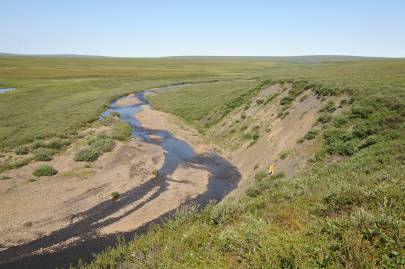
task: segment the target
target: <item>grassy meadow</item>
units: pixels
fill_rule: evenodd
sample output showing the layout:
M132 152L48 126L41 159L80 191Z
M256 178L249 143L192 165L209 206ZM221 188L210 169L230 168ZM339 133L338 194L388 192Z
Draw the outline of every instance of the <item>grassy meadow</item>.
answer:
M218 204L213 204L202 210L192 207L179 209L176 217L162 226L156 226L131 242L121 243L115 248L97 256L95 260L83 268L114 268L118 266L144 268L403 268L405 264L405 124L405 60L391 59L363 59L340 61L295 61L284 60L269 67L268 73L255 78L255 83L249 83L236 92L232 90L242 86L243 81L217 82L188 86L184 89L150 96L151 103L160 109L175 114L204 133L207 128L216 128L218 111L231 114L233 108L249 101L259 87L272 83L289 81L294 84L291 92L281 101L287 106L307 87L312 87L319 98L343 94L351 96L350 105L334 118L329 112L335 109L332 105L327 105L321 110L322 130L307 133L308 139L319 136L321 143L310 167L298 175L285 179L283 174L268 176L259 171L254 185L249 188L245 196L238 200L228 199Z
M85 127L99 116L114 97L152 87L201 80L220 79L228 77L246 76L249 72L253 73L271 65L270 61L251 61L240 59L229 60L181 59L172 58L162 59L133 59L96 57L92 58L72 57L46 57L0 56L0 87L14 87L18 90L0 95L0 150L10 150L21 144L27 144L40 140L45 140L55 136L59 137L74 136L79 128Z
M350 105L337 116L330 116L331 106L323 108L322 130L308 134L308 139L318 137L321 143L310 167L298 175L287 179L282 175L266 176L262 173L244 196L238 200L228 199L218 204L213 203L203 210L192 207L179 209L176 217L167 221L164 225L154 227L131 242L121 243L115 248L98 255L95 260L83 268L335 268L405 268L405 131L405 59L378 59L347 57L325 57L269 58L179 57L154 59L25 57L0 57L0 86L17 87L16 91L0 95L0 148L4 151L57 137L74 139L79 129L87 126L96 119L114 97L146 88L188 82L206 82L201 84L185 85L182 89L157 94L149 97L153 106L176 115L208 136L208 129L215 128L222 117L248 102L263 86L286 81L293 83L293 89L282 102L286 107L307 87L311 87L320 98L343 93L351 97Z

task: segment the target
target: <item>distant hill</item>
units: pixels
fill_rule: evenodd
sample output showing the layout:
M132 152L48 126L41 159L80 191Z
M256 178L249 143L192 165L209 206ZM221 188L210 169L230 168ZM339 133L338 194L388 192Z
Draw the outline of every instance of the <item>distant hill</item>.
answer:
M61 58L66 57L72 58L74 57L81 58L103 58L110 57L112 56L107 56L89 55L69 54L22 54L4 53L0 53L0 58L1 56L14 57L20 57L18 56L25 57L63 57Z
M241 60L246 60L265 61L267 60L281 62L309 63L332 62L344 62L357 60L378 59L385 59L387 58L379 57L358 56L342 55L304 55L300 56L176 56L164 57L164 58L197 60L198 59L216 60L214 59L222 60L226 59Z
M0 53L0 57L2 56L13 57L25 56L30 57L51 57L58 58L56 57L81 58L149 58L174 59L197 60L226 60L249 61L272 61L283 62L306 63L334 62L344 62L357 60L378 59L387 59L383 57L356 56L344 55L313 55L291 56L196 56L191 55L189 56L176 56L154 57L121 57L109 56L91 55L69 54L22 54L4 53Z

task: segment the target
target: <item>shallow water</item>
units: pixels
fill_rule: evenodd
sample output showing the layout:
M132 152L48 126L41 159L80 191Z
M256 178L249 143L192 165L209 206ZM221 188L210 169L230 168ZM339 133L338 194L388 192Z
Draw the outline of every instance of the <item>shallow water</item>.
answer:
M16 90L16 88L4 88L0 89L0 94L10 92Z
M140 92L135 95L142 103L130 106L120 107L116 104L119 99L129 97L121 97L113 101L109 109L100 116L100 120L113 112L119 112L121 120L128 122L132 127L132 135L145 142L160 146L164 151L164 163L159 172L158 180L148 181L141 185L135 187L120 195L120 199L115 202L105 201L83 212L77 214L81 216L80 221L71 224L66 227L31 242L10 248L0 253L0 268L56 268L67 267L71 264L77 264L79 260L87 262L93 258L93 253L99 253L116 244L118 236L127 240L132 239L135 235L145 232L151 224L162 223L164 219L173 215L175 210L170 211L146 224L131 231L123 233L116 233L103 236L97 236L97 230L110 223L100 221L142 198L153 189L158 188L153 197L148 198L146 202L158 198L160 194L168 190L170 175L181 165L202 167L208 171L210 175L208 180L207 191L188 201L182 205L195 204L202 208L211 200L220 200L237 186L241 176L237 169L229 162L214 152L209 154L197 154L189 144L177 138L168 131L144 128L136 118L136 114L146 106L150 106L144 96L153 92L171 90L174 86ZM81 240L50 253L32 254L43 248L53 246L74 237L79 237ZM3 264L1 260L9 260Z

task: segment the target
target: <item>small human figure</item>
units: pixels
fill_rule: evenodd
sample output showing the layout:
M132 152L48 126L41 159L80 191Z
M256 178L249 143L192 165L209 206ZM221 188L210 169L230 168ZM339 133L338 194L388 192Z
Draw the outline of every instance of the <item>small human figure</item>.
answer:
M273 175L274 173L274 164L270 164L268 171L269 175Z

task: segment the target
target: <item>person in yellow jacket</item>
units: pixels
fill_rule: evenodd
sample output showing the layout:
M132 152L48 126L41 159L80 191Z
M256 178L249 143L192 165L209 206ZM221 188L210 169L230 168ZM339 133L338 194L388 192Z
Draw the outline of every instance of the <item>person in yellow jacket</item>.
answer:
M269 175L273 175L274 173L274 164L270 164L268 171Z

